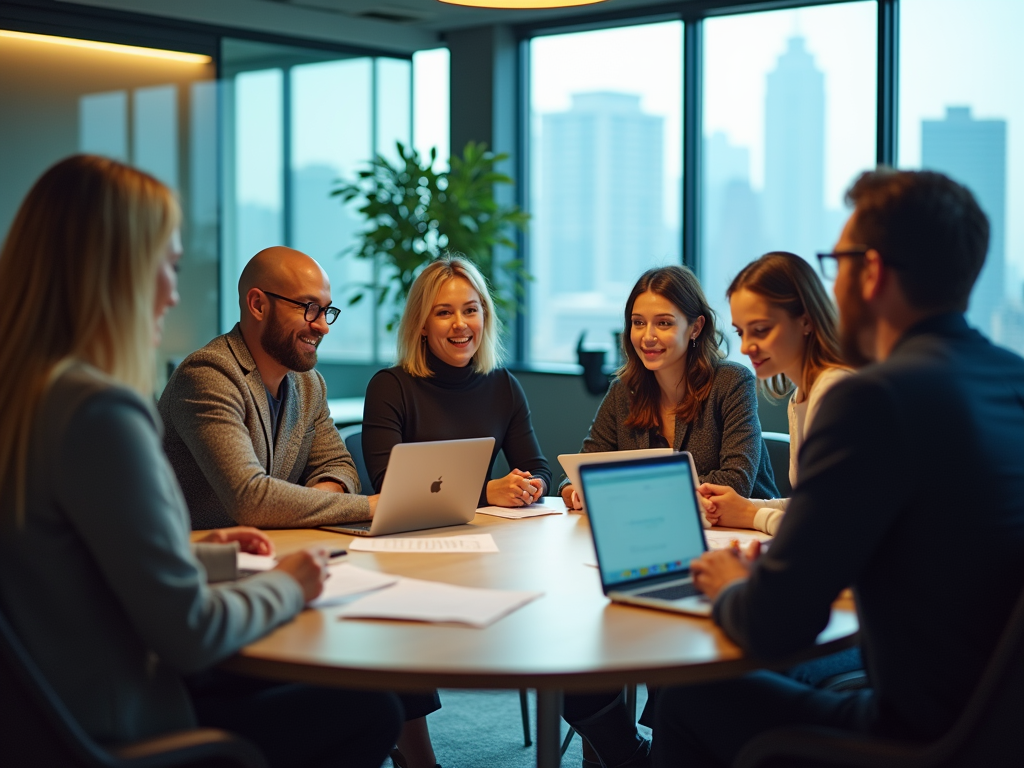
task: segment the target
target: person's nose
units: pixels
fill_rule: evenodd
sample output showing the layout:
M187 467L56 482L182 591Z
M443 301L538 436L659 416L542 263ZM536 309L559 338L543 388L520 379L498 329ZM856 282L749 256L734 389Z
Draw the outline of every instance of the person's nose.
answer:
M314 322L310 324L316 331L322 335L329 333L330 328L326 321L326 314L322 311Z
M454 316L454 320L453 325L456 328L462 328L469 327L465 317L462 313L456 312Z
M751 357L757 352L757 345L746 337L741 337L741 341L740 348L741 354Z

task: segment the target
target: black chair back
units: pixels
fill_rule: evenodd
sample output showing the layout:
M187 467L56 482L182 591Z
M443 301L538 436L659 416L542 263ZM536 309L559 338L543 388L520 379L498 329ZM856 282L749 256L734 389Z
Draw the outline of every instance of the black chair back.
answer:
M18 638L5 615L0 610L0 754L5 767L54 765L79 767L113 765L81 728L60 700Z
M789 478L790 456L790 437L787 433L771 432L761 432L768 454L769 462L772 468L776 486L780 494L780 498L787 498L791 495L792 489Z
M361 487L361 493L365 495L371 495L377 492L374 487L365 465L361 436L362 432L362 425L358 424L345 427L339 429L339 433L355 464Z

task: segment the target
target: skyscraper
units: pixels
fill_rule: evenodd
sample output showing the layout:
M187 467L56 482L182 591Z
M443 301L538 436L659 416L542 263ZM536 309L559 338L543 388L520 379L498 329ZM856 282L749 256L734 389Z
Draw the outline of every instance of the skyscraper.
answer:
M1005 286L1006 144L1006 120L973 120L970 107L947 107L945 120L922 120L922 167L947 174L970 189L990 221L990 243L985 265L972 293L968 315L970 323L987 335L994 333L993 316L1006 303Z
M765 244L769 250L789 250L809 260L823 244L825 129L825 91L824 74L817 67L801 35L789 38L786 52L779 58L776 68L767 75L765 125L765 184L763 200Z
M624 93L596 92L574 94L570 111L544 114L541 123L539 193L544 202L537 219L535 233L538 242L537 285L545 285L558 302L535 301L532 320L535 338L544 337L534 345L534 358L573 361L576 339L582 330L592 331L604 342L610 341L610 330L621 328L622 302L641 270L664 259L663 184L664 118L642 112L639 96ZM552 321L559 323L557 340L550 333Z

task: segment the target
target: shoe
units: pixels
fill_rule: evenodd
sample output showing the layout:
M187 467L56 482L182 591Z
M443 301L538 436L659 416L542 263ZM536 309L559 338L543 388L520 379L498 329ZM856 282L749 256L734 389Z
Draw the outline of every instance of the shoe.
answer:
M389 755L392 761L394 768L408 768L406 761L400 750L397 747L392 749ZM443 768L439 764L435 764L434 768Z

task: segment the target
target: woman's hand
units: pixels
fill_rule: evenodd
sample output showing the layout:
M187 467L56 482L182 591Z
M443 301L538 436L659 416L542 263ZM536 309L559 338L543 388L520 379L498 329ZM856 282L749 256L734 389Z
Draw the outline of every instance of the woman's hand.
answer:
M742 497L731 487L707 483L703 483L697 488L704 504L705 514L711 524L725 527L742 528L754 528L754 520L758 507L748 499Z
M322 591L323 585L329 574L327 567L329 556L326 549L314 548L296 552L281 558L275 570L281 570L294 578L302 589L304 602L308 603L320 595Z
M535 478L528 473L514 468L509 474L502 478L489 481L487 485L487 500L490 505L504 507L519 507L528 505L537 501L541 498L545 490L543 479Z
M208 535L198 540L204 543L223 543L238 542L240 551L256 555L272 556L274 552L273 542L261 530L247 526L235 527L210 531Z
M571 483L563 487L561 494L563 500L568 510L575 511L581 511L583 510L581 499Z

